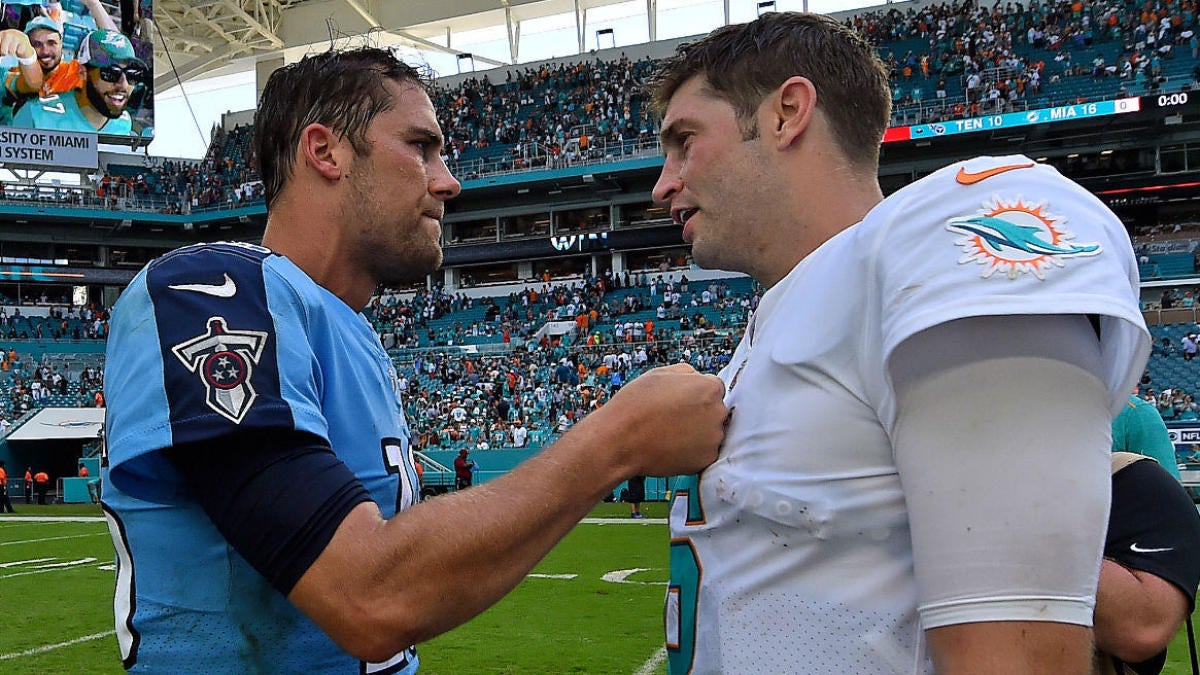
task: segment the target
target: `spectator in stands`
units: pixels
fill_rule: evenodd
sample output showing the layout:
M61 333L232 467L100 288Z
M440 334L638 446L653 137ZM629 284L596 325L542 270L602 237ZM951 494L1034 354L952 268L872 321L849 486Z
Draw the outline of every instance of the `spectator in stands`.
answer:
M63 32L61 23L49 16L39 16L31 20L23 27L37 59L37 73L31 73L24 67L9 70L4 84L7 95L14 101L14 110L31 98L51 96L55 94L63 94L84 88L86 80L86 72L80 62L63 58ZM116 31L117 27L99 0L82 0L89 14L95 21L96 28Z
M1192 361L1200 350L1200 345L1197 341L1197 333L1189 333L1181 339L1181 348L1184 361Z
M12 77L19 76L40 87L43 79L42 69L38 64L38 54L31 43L30 36L24 32L14 29L0 30L0 57L12 57L17 59L18 66L11 69ZM5 100L0 111L0 123L9 124L12 118L12 104L9 100ZM57 32L59 41L61 41L61 31L54 22L48 19L38 18L30 22L31 25L39 22L47 24Z
M71 131L100 132L113 135L131 135L132 131L132 120L126 108L134 88L148 73L147 65L137 57L128 38L116 31L95 30L91 32L82 44L78 60L84 65L85 79L84 86L71 92L42 97L35 103L22 106L14 115L13 122L14 126Z
M1136 673L1160 673L1166 661L1166 648L1194 608L1197 585L1200 581L1200 516L1184 488L1157 463L1135 453L1115 452L1112 458L1112 490L1111 509L1097 593L1094 619L1096 647L1107 666L1095 672Z
M745 665L737 656L753 653L762 672L791 672L819 659L829 672L894 672L899 665L921 672L1086 672L1090 664L1092 611L1109 494L1107 427L1142 370L1151 345L1137 304L1136 264L1121 220L1053 169L1021 156L969 160L936 172L885 199L878 183L878 151L890 112L885 70L861 38L818 14L768 13L746 25L721 27L661 64L653 87L666 160L653 196L668 205L699 267L746 272L769 290L732 362L723 371L734 413L720 459L698 476L678 483L670 534L691 544L689 555L672 560L671 581L694 606L698 623L667 626L682 648L668 653L671 669L726 673ZM960 263L974 235L1016 231L1001 207L1033 188L1076 228L1073 246L1049 254L1063 264L1036 275L1015 266L1024 244L1012 238L981 265ZM867 577L848 579L843 572L850 560ZM770 628L746 618L779 615ZM865 633L877 637L871 649L857 649ZM1028 395L1065 389L1072 396ZM1065 508L1046 514L1047 499ZM692 499L715 492L729 499ZM963 238L948 235L961 222Z
M485 486L439 498L412 509L416 476L391 364L361 313L377 287L425 277L442 262L438 241L444 205L460 188L441 160L442 136L421 76L387 50L365 48L313 55L275 71L265 85L255 121L255 153L266 189L268 217L262 245L204 244L160 257L133 280L114 311L105 367L109 462L103 484L105 502L122 525L118 545L138 561L138 584L116 605L132 611L117 622L138 631L137 666L152 671L243 671L263 662L280 671L359 671L363 661L386 662L380 669L409 674L418 668L413 644L464 622L501 598L602 498L624 479L639 473L674 474L696 472L715 460L726 414L720 381L679 367L644 374L538 456Z

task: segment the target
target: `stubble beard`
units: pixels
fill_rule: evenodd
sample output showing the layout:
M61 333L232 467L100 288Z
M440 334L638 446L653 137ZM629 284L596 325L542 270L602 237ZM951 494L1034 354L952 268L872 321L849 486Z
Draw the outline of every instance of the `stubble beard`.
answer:
M359 238L359 256L368 272L378 283L386 286L404 284L421 280L441 267L443 256L439 242L429 237L425 230L426 225L420 217L408 223L400 223L386 207L381 210L374 204L379 195L387 194L382 185L362 185L354 175L348 179L352 188L348 197L347 210L353 227L357 227L363 234Z

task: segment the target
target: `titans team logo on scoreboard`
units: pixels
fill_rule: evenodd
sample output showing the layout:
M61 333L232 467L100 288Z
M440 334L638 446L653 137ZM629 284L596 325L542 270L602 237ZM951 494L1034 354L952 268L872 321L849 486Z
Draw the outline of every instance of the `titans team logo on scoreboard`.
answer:
M258 396L250 382L253 369L260 359L268 336L266 332L229 330L225 318L213 317L208 320L208 332L173 347L172 351L189 370L199 376L207 392L206 401L209 407L236 424L240 423Z
M947 222L947 229L965 236L955 241L966 254L957 261L962 264L974 262L984 266L981 276L986 279L1001 271L1010 279L1016 279L1023 274L1032 274L1040 280L1045 278L1045 271L1053 266L1063 267L1065 258L1097 255L1102 251L1099 244L1072 244L1067 241L1075 237L1064 226L1066 218L1050 214L1045 204L1028 204L1021 198L1010 201L995 197L974 215L952 218Z

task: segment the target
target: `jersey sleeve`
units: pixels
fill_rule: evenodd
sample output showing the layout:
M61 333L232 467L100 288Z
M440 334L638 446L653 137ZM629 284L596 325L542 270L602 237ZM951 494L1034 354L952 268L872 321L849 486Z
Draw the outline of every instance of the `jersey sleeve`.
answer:
M230 245L223 248L207 246L181 249L151 263L131 284L114 309L106 354L106 387L110 480L124 492L151 501L171 501L184 489L179 474L158 450L184 443L199 447L246 430L306 431L327 439L328 430L320 408L319 368L308 342L303 302L279 277L263 267L263 253Z
M1114 417L1126 400L1149 354L1149 334L1139 311L1137 266L1129 239L1122 222L1092 195L1051 168L1020 156L976 159L953 165L903 189L884 203L885 212L867 216L880 218L879 229L870 231L869 271L880 314L880 330L884 364L899 344L924 329L961 318L994 315L1082 314L1099 316L1098 329L1106 372L1098 373L1108 389L1110 407Z
M1187 596L1190 608L1194 609L1197 587L1200 582L1200 516L1185 489L1156 462L1138 460L1112 476L1113 489L1112 506L1104 555L1126 567L1154 574L1178 587Z

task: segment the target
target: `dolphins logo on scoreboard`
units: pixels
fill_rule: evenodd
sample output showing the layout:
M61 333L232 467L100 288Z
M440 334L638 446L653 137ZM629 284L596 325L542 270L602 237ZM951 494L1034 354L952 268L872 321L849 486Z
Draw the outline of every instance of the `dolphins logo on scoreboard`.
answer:
M198 375L206 389L206 403L210 408L236 424L240 424L258 396L250 382L253 371L261 358L268 336L264 331L230 330L224 317L210 317L207 322L207 333L173 346L172 351L188 370Z
M1064 267L1066 258L1098 255L1101 251L1100 243L1074 244L1066 241L1075 238L1064 225L1067 218L1050 214L1045 204L1029 204L1019 197L1009 202L996 197L974 215L952 218L947 221L947 230L965 235L954 242L962 248L964 255L957 261L961 264L975 262L984 266L981 276L987 279L997 272L1002 272L1010 279L1016 279L1023 274L1031 274L1044 281L1046 270L1053 266Z

